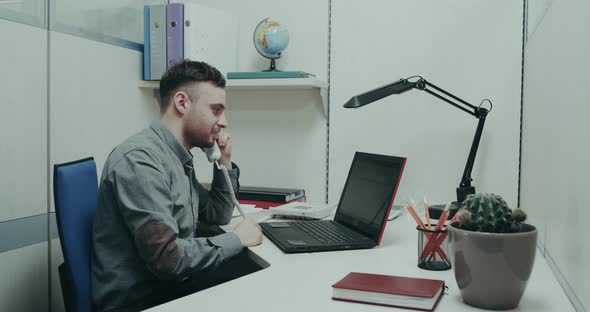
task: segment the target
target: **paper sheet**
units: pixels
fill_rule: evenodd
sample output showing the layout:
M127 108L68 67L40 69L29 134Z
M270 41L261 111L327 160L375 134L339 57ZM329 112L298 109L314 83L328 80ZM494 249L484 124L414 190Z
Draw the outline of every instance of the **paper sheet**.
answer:
M240 206L246 215L254 213L256 213L266 210L261 208L256 208L255 205L247 204L241 204ZM232 216L233 217L240 216L240 213L236 206L234 208Z

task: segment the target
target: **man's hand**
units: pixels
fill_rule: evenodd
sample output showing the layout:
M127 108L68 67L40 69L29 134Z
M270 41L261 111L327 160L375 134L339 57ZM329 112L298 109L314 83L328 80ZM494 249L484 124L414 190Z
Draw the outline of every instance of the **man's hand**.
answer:
M233 232L239 237L243 247L247 247L259 245L262 241L262 233L258 223L251 219L246 219L238 224L235 228Z
M231 152L232 148L231 147L230 134L224 131L221 131L219 135L218 141L218 145L220 149L221 155L220 163L224 165L228 170L232 170L231 157Z

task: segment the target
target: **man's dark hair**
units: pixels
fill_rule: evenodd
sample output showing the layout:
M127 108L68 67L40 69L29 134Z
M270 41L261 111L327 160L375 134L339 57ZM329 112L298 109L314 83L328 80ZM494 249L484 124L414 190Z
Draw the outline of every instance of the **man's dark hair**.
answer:
M159 91L160 99L160 111L163 112L167 109L172 96L179 89L195 82L209 82L218 87L225 89L226 81L222 74L214 67L204 62L191 61L187 59L180 63L175 64L165 72L160 81ZM191 98L191 100L197 100L192 98Z

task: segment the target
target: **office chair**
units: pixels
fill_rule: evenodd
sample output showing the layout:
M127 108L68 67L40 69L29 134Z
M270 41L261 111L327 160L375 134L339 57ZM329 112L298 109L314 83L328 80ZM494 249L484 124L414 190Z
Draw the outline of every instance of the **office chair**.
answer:
M90 262L93 219L95 214L98 189L95 160L91 157L71 162L54 165L53 185L55 209L60 241L64 259L64 263L58 267L65 308L69 312L92 312L91 279Z

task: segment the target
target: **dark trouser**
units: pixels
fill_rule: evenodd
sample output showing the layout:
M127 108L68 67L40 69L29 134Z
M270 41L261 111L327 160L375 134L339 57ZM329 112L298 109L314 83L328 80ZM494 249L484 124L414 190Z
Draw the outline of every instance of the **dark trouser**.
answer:
M245 275L261 270L261 267L250 258L246 249L238 255L214 270L209 270L197 273L184 281L173 286L167 288L167 290L156 296L150 296L140 309L145 309L171 301L191 294L232 280Z

